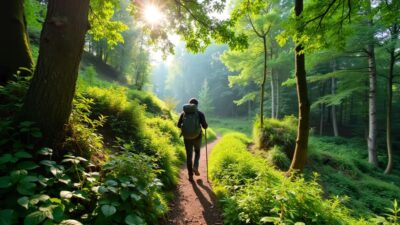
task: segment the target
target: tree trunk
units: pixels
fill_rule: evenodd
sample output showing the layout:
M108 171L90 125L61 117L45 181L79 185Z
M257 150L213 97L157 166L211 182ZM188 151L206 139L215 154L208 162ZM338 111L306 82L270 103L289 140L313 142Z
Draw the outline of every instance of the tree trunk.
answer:
M263 80L261 85L260 102L260 128L262 129L264 125L264 98L265 86L267 74L267 52L266 37L264 34L263 39L264 57L264 65L263 76Z
M388 175L391 171L393 167L393 160L392 137L392 104L393 90L394 68L396 61L395 51L395 47L394 45L399 35L399 25L396 24L392 26L391 37L393 47L390 50L390 58L389 71L387 85L387 116L386 137L387 141L388 161L387 166L384 173Z
M323 133L324 119L325 107L323 103L320 103L320 121L319 134L321 137ZM325 92L325 82L322 82L322 83L320 91L320 96L324 96Z
M293 159L289 168L289 172L293 171L297 171L302 172L305 166L307 157L308 140L309 136L309 118L310 106L308 98L308 94L306 77L305 64L305 57L303 53L303 46L297 42L295 50L295 68L296 84L298 99L298 106L299 110L297 136L295 149ZM303 10L303 0L295 0L295 13L297 18L299 18ZM302 34L302 28L298 27L298 32Z
M336 107L335 105L331 105L331 112L333 131L335 137L338 137L339 135L338 131L337 118ZM336 86L336 80L333 76L331 79L331 94L333 95L335 94Z
M387 167L386 168L384 173L386 174L390 173L393 167L393 159L392 152L393 154L392 143L392 99L393 93L392 89L393 83L393 71L395 62L394 51L391 54L390 64L389 73L387 84L387 121L386 132L388 159Z
M276 79L276 89L275 87L276 91L276 107L275 114L276 112L275 118L279 118L279 114L280 100L280 89L279 78L279 74L277 73L275 77Z
M72 107L72 102L74 95L80 60L82 55L84 40L85 35L89 25L88 20L89 0L50 0L48 4L48 9L46 18L41 35L40 46L40 52L37 66L23 105L23 119L35 122L42 132L44 136L43 143L50 147L56 147L56 145L64 135L64 127L68 122Z
M29 45L29 40L26 28L26 21L24 13L24 0L2 0L0 3L0 26L4 33L0 35L1 54L0 55L0 85L3 85L13 77L21 67L31 70L33 69L33 61ZM21 75L31 75L30 72L21 70Z
M273 72L271 68L271 78L270 82L271 90L271 118L275 118L275 90L274 85L275 87L274 81Z
M374 44L368 44L368 55L369 77L369 119L368 142L368 161L375 166L378 166L377 154L376 149L377 127L376 120L376 89L377 81L376 64L375 59Z

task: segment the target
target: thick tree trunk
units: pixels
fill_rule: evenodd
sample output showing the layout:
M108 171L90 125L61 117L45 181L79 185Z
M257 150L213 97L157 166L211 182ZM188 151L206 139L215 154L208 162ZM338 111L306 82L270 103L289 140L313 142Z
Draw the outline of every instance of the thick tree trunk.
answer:
M12 78L21 67L32 70L33 66L33 61L29 45L29 40L26 28L26 22L24 14L24 0L2 0L0 3L0 26L4 33L0 34L0 47L1 51L0 58L0 85L4 84ZM22 75L31 75L31 73L27 71L21 70Z
M264 34L263 39L264 57L264 63L263 78L261 86L260 101L260 128L262 129L264 125L264 96L265 88L267 73L267 52L266 37Z
M298 99L298 108L299 108L297 136L295 149L293 159L289 168L289 172L293 171L297 171L302 172L305 166L307 157L308 140L309 136L309 118L310 106L308 98L308 94L306 77L305 64L305 57L303 53L303 46L297 43L295 50L295 68L296 84ZM295 0L295 13L297 18L299 18L303 10L303 0ZM301 28L298 28L298 32L301 33L302 32Z
M332 123L334 136L337 137L339 136L337 121L337 119L336 106L334 105L331 106L331 111ZM335 94L336 86L336 78L332 77L331 80L331 94L333 95Z
M89 25L88 20L89 0L50 0L48 4L48 10L44 26L41 34L40 47L40 52L37 66L26 97L23 108L23 119L35 122L44 135L43 142L50 147L56 147L56 143L63 137L64 131L64 127L68 122L72 107L72 102L74 95L80 60L82 54L85 35Z
M368 142L368 159L369 163L374 164L372 165L378 166L377 154L376 145L377 147L376 141L377 135L376 112L376 93L377 79L376 64L375 59L374 44L370 43L367 48L368 54L369 77L369 114L368 112L369 119Z

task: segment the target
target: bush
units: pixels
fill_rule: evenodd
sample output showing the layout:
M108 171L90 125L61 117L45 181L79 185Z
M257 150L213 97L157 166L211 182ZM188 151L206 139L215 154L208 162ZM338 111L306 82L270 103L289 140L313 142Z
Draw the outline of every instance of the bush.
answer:
M306 181L302 178L286 177L281 173L268 166L266 161L253 155L247 151L247 139L242 135L236 133L224 136L220 142L216 145L211 154L210 159L210 173L213 184L222 203L224 211L225 224L263 224L267 223L276 224L294 224L297 222L302 222L306 224L368 224L363 220L358 220L350 216L350 212L347 208L343 207L339 198L328 199L324 199L322 195L322 190L317 181L317 175L310 181Z
M255 143L257 148L267 150L271 149L275 146L279 146L286 154L290 159L292 158L295 146L296 137L297 131L297 119L293 116L288 116L281 120L274 119L268 118L264 119L264 126L261 131L260 124L260 118L257 118L254 123L253 130L253 135Z
M144 109L137 101L129 101L126 95L126 89L122 88L107 88L89 87L86 91L82 93L83 96L94 99L92 109L92 117L97 117L104 115L107 119L104 125L105 129L99 131L105 131L106 138L111 138L112 141L115 141L117 137L138 142L143 138L144 123L145 119L144 113ZM111 133L106 133L111 131Z
M287 171L289 167L291 162L290 160L284 152L278 146L274 146L271 150L268 151L266 155L266 159L270 164L275 166L279 169L283 171Z
M137 101L141 104L145 106L146 112L148 112L154 115L159 116L163 116L167 118L171 118L171 116L170 112L164 102L160 101L158 98L151 94L147 92L131 89L130 89L127 94L127 95L130 100Z

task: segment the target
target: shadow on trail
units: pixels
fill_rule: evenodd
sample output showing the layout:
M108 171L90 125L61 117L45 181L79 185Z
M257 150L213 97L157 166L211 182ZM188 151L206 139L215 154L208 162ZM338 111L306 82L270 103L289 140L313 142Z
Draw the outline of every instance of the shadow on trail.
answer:
M203 207L204 211L202 213L206 222L207 225L221 224L223 223L216 223L216 217L217 219L219 213L216 209L216 204L217 204L215 195L214 194L210 188L204 185L202 180L200 179L199 179L195 182L191 182L194 191L200 202ZM204 191L209 195L207 197L203 195ZM198 188L200 187L204 190L203 192Z

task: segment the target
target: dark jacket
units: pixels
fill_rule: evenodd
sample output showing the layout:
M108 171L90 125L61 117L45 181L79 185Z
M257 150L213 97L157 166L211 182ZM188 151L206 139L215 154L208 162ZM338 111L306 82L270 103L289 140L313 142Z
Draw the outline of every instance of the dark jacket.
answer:
M198 111L199 117L199 121L203 129L207 129L208 127L208 125L206 121L204 113L200 111ZM177 127L180 128L182 127L183 119L184 112L183 111L180 115L179 120L177 124Z

